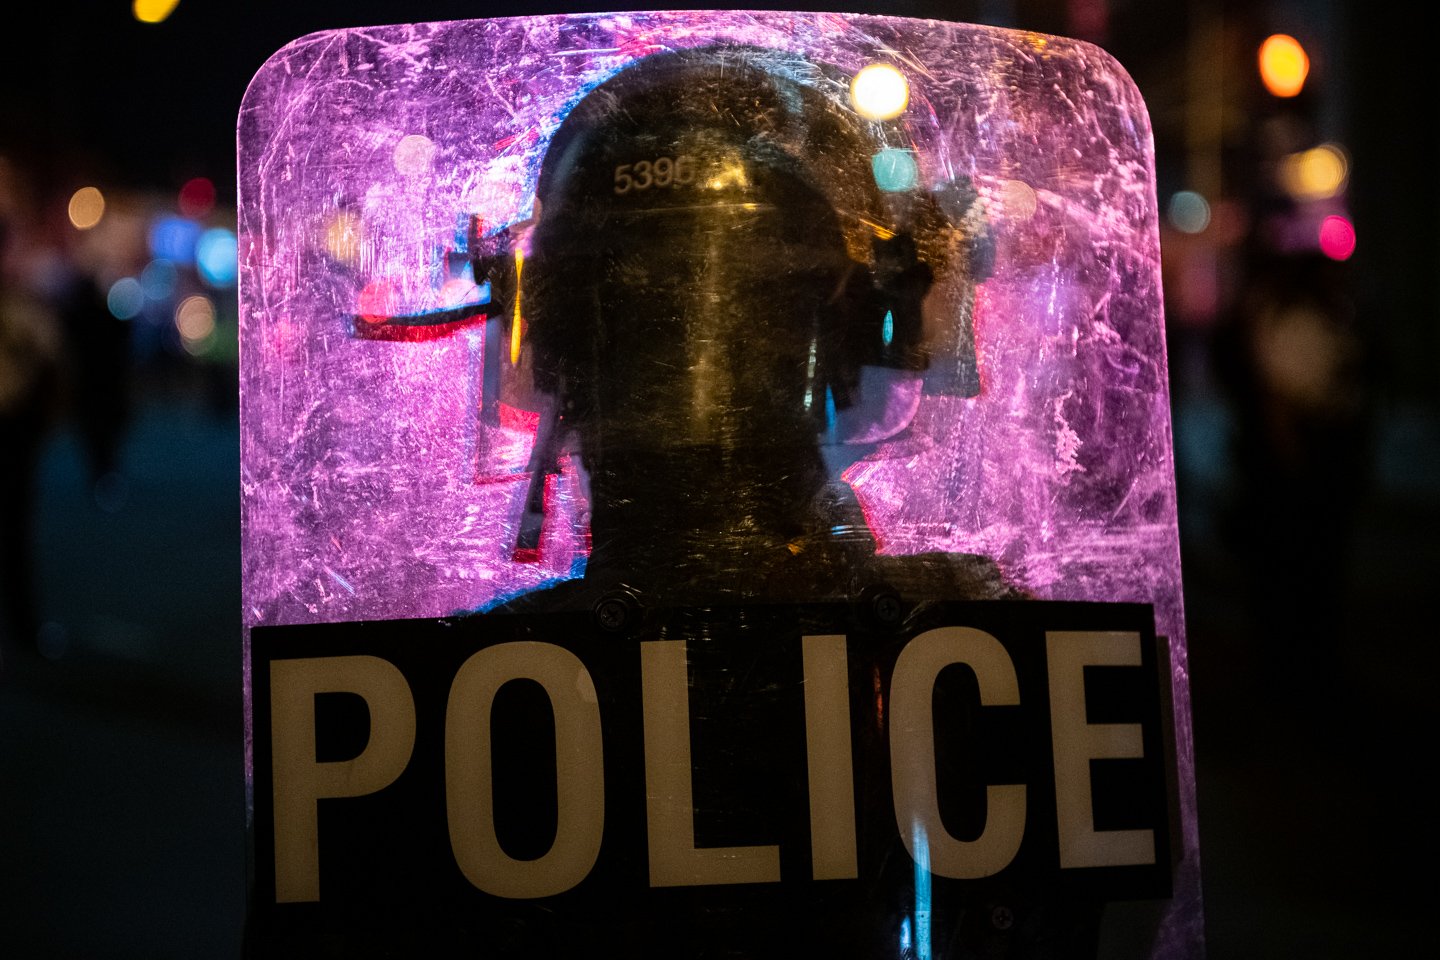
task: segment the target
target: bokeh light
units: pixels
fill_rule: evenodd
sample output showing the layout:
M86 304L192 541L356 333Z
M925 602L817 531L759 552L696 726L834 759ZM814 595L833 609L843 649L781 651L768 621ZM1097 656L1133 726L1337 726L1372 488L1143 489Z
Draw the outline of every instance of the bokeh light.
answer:
M999 189L1000 204L1005 216L1012 220L1019 222L1026 221L1033 217L1038 207L1038 196L1029 184L1019 180L1006 180L1001 182Z
M181 213L188 218L203 218L215 208L216 192L213 182L204 177L197 177L188 181L181 187L178 197L178 206Z
M201 231L200 225L191 219L170 215L157 217L152 223L148 235L149 249L153 257L179 263L189 262L194 258L195 250Z
M113 317L122 320L129 320L138 316L144 306L145 294L141 282L133 277L124 277L112 284L107 295L107 306Z
M1301 44L1293 37L1283 34L1276 34L1267 38L1261 46L1258 59L1262 81L1269 92L1276 97L1293 97L1299 94L1303 87L1309 72L1309 58Z
M77 189L70 199L68 207L69 220L76 229L88 230L96 226L102 218L105 210L105 200L100 190L91 185Z
M369 323L379 323L398 313L398 292L395 282L385 279L377 279L369 282L358 294L357 312L361 319Z
M1172 225L1179 231L1190 234L1197 234L1203 232L1210 222L1211 216L1210 206L1207 200L1197 192L1186 190L1174 193L1169 204L1167 214Z
M235 283L238 272L236 236L231 230L217 227L204 231L195 244L195 262L197 271L205 282L214 287L226 289Z
M139 21L145 23L159 23L168 18L178 4L179 0L134 0L132 7L134 17Z
M178 278L178 272L174 264L169 260L157 259L148 264L140 274L140 283L145 296L152 301L163 301L168 299L174 292Z
M1281 163L1279 174L1282 187L1293 197L1304 200L1319 200L1331 198L1341 191L1348 177L1348 160L1343 150L1333 144L1323 144L1317 147L1287 156Z
M903 192L915 187L920 176L913 151L893 148L888 148L880 151L872 157L872 172L877 185L883 192Z
M393 161L397 171L406 176L419 176L429 172L436 149L435 144L428 138L422 135L408 135L401 140L394 150Z
M1353 254L1356 247L1356 234L1353 226L1347 218L1339 215L1332 215L1325 217L1319 228L1319 242L1322 253L1331 259L1341 261L1346 260Z
M884 63L873 63L858 71L852 82L850 93L852 104L859 114L872 120L883 120L893 118L903 112L908 103L908 84L904 76L894 66Z
M203 352L215 330L215 306L208 296L195 295L182 300L176 308L174 319L176 328L180 335L185 349L193 355Z
M342 211L336 213L327 225L325 233L325 247L330 256L338 262L345 265L353 265L359 256L363 235L363 225L359 217L351 213Z

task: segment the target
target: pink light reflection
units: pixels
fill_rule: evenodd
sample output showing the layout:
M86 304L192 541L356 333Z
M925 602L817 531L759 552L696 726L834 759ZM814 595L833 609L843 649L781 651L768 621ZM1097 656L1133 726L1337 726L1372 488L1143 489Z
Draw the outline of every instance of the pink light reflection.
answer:
M1327 257L1339 261L1347 260L1354 252L1356 245L1356 235L1353 225L1344 216L1330 215L1323 220L1319 229L1319 242L1321 250Z

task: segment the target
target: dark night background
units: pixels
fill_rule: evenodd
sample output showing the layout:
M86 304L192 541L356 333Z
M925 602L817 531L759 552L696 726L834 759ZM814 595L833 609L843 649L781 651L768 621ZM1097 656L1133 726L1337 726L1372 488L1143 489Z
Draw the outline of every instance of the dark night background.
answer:
M1440 268L1434 73L1419 25L1397 7L1346 0L1160 3L1128 0L917 0L913 2L746 4L749 8L841 10L991 24L1094 39L1130 70L1152 111L1161 209L1182 188L1207 194L1215 216L1202 233L1162 227L1209 955L1213 957L1408 957L1436 939L1427 928L1435 895L1433 803L1421 777L1432 763L1434 629L1424 600L1440 567L1440 323L1433 290ZM224 349L234 289L217 292L217 329L206 351L186 352L174 339L104 345L93 331L68 338L43 409L25 410L0 388L5 550L33 545L8 583L34 578L34 622L5 627L0 687L0 957L237 958L245 894L239 579L239 475L233 347ZM235 116L248 80L275 49L314 29L605 8L550 3L182 2L163 24L138 24L125 0L85 3L13 4L0 78L0 219L9 219L4 282L24 285L67 256L66 200L90 183L149 210L197 176L217 185L212 224L234 228ZM1327 141L1343 145L1352 168L1343 201L1359 241L1345 262L1275 252L1255 229L1283 207L1267 184L1267 156ZM1301 96L1281 102L1260 87L1254 50L1271 31L1296 35L1312 56L1312 74ZM119 446L97 469L92 387L111 382L107 427ZM1300 305L1309 322L1256 331L1257 317ZM1299 379L1303 403L1266 389L1266 376Z

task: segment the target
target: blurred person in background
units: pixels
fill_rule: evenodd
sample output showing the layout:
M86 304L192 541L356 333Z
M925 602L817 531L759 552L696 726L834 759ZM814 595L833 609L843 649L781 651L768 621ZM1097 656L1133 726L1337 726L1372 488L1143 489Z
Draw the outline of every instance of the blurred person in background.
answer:
M31 291L18 269L16 251L22 217L19 175L4 158L0 156L0 677L5 669L4 658L34 651L39 626L34 578L32 521L35 511L37 466L45 436L55 417L58 405L62 345L58 320L41 297Z

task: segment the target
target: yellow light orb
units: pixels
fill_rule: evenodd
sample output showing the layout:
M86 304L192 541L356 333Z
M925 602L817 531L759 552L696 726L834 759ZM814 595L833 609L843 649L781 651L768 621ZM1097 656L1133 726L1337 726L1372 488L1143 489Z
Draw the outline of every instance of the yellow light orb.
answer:
M75 228L81 230L88 230L96 226L102 218L105 210L105 201L100 189L88 186L79 189L71 197L68 206L68 214L70 221Z
M1335 196L1342 188L1348 176L1348 160L1340 148L1331 144L1323 144L1311 149L1287 156L1282 163L1280 173L1281 183L1285 190L1297 199L1320 200Z
M160 23L169 17L178 4L179 0L134 0L132 7L133 14L138 21L145 23Z
M347 212L339 212L331 220L326 228L325 241L326 249L335 260L346 265L353 265L359 256L363 238L363 225L359 218Z
M1263 83L1269 92L1278 97L1292 97L1298 95L1303 87L1309 71L1309 59L1305 50L1295 38L1284 34L1276 34L1267 38L1261 46L1259 53L1259 67Z
M886 120L899 115L908 105L908 83L898 69L888 63L874 63L865 67L857 73L852 82L850 92L851 102L857 112L867 118L874 120Z

